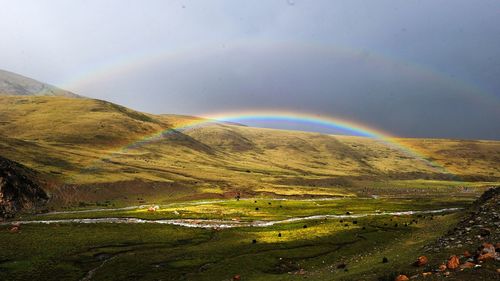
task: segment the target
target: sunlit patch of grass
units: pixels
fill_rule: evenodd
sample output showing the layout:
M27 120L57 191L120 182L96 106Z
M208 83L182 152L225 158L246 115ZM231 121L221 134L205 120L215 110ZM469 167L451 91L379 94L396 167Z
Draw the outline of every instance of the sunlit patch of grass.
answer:
M329 197L327 196L338 197L355 197L356 195L352 192L347 191L337 187L321 187L299 186L274 185L276 186L271 186L259 187L254 190L260 192L266 192L273 193L277 195L292 196L301 196L305 194L308 195L322 196Z

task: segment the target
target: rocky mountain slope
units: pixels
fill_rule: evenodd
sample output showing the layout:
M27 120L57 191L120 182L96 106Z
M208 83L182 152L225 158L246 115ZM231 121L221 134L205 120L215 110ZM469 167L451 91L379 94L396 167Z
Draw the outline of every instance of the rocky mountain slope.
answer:
M32 96L30 95L39 96L56 96L75 97L79 97L79 96L71 92L57 88L57 87L43 83L27 77L14 73L0 69L0 95Z
M458 224L445 235L422 249L422 255L416 259L414 272L408 271L396 277L395 281L415 280L500 280L500 186L488 190L472 204Z
M0 219L14 216L17 212L25 210L31 210L36 208L45 202L48 198L47 194L44 191L34 180L36 177L36 173L30 169L24 166L0 156Z

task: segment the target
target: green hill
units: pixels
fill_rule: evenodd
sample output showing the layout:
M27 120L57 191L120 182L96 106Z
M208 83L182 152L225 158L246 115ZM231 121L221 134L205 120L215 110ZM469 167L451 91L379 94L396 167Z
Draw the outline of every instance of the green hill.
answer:
M139 112L105 101L62 97L16 96L0 96L0 155L19 162L40 172L56 182L50 190L56 198L64 197L66 202L85 200L94 201L124 198L128 192L147 198L171 198L174 193L180 198L233 196L237 193L262 194L273 196L294 195L298 196L317 195L327 196L365 192L370 194L373 188L383 189L392 186L401 188L423 183L448 186L465 185L472 181L476 185L487 185L500 179L500 142L435 139L397 139L399 143L418 151L434 164L438 163L443 167L434 167L421 158L371 138L329 135L314 133L256 128L224 123L214 123L185 130L173 130L200 119L196 117L171 115L155 115ZM69 185L74 186L70 200L65 190ZM91 191L97 188L102 191L96 193Z

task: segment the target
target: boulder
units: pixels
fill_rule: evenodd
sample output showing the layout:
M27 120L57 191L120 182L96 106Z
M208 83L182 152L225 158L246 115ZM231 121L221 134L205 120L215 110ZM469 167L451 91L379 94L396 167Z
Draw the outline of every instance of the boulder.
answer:
M395 279L395 281L409 281L410 279L405 275L398 275Z
M474 268L475 264L471 262L466 262L460 266L460 268L465 269L469 269Z
M493 253L494 255L495 251L495 246L493 244L489 243L484 243L483 242L482 247L481 253L484 254Z
M456 269L460 266L460 262L458 256L454 255L450 257L447 263L447 268L452 269Z
M493 253L487 253L479 255L478 260L478 261L485 262L483 261L495 260L495 254Z
M443 272L447 270L447 266L445 264L441 264L439 267L439 271Z
M414 265L419 267L424 266L428 263L428 258L425 256L419 256L415 262Z

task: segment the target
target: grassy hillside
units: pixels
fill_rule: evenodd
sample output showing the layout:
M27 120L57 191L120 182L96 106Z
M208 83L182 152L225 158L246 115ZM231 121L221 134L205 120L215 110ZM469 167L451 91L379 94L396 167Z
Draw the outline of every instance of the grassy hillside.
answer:
M199 118L187 116L145 114L101 100L55 97L26 97L0 96L0 154L41 172L58 183L50 191L55 198L67 203L82 201L115 200L127 204L135 200L141 201L234 196L238 193L255 195L284 196L371 194L377 189L391 193L391 187L404 188L424 187L423 182L436 186L481 186L500 180L500 141L471 141L428 139L401 139L397 141L418 151L433 163L439 163L444 168L432 166L426 161L379 141L369 138L256 128L220 123L180 131L170 130ZM161 131L168 132L150 141L140 141Z

